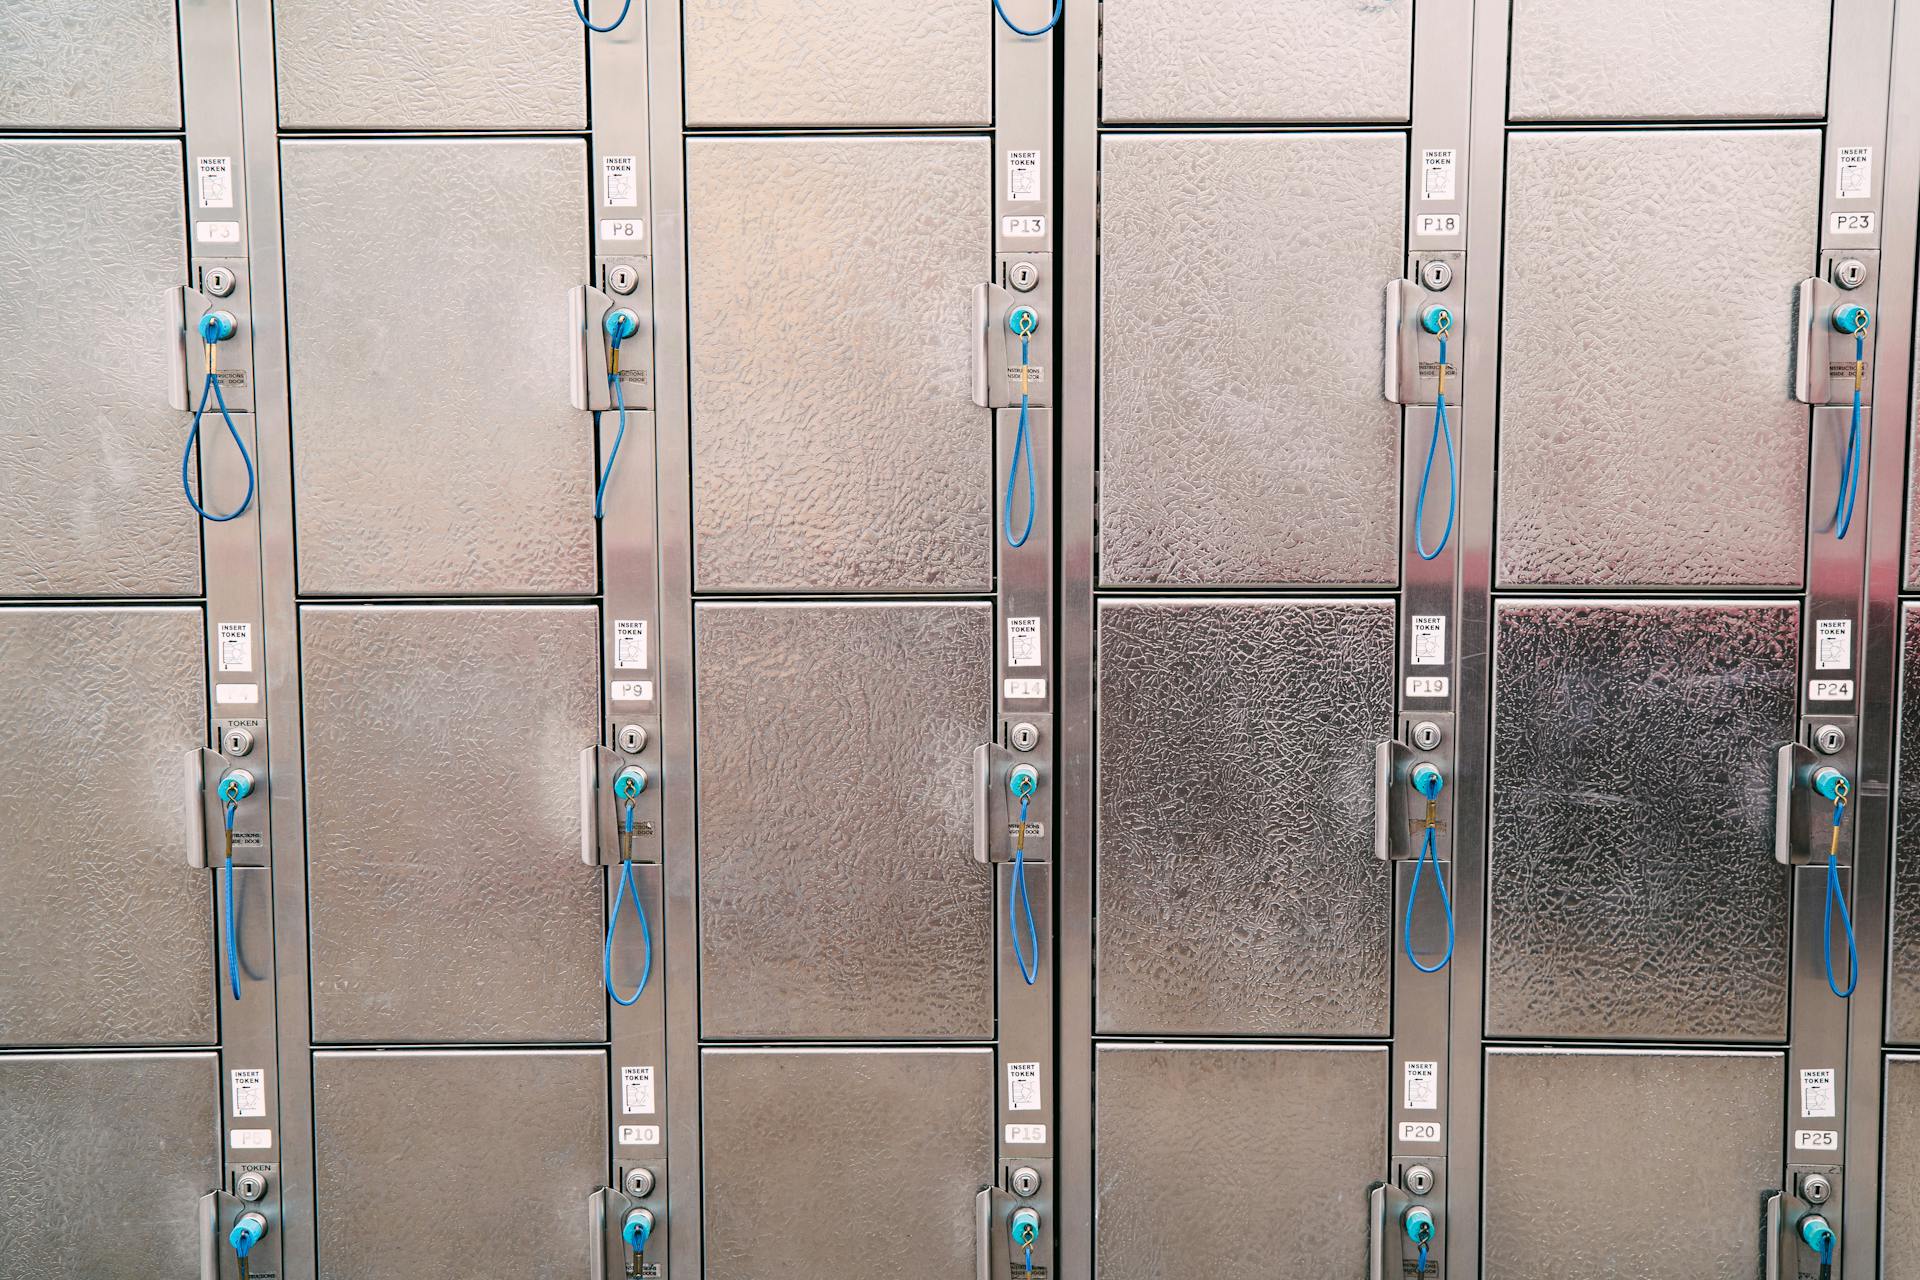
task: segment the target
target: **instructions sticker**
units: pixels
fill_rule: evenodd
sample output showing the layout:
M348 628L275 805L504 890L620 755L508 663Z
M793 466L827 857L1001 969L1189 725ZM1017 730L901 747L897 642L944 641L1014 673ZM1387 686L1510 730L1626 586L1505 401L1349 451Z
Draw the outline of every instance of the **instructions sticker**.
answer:
M635 1125L621 1125L618 1130L618 1141L620 1145L631 1146L653 1146L660 1144L660 1130L658 1126Z
M609 207L637 207L637 157L629 155L603 157L603 203Z
M229 1136L229 1144L233 1149L270 1149L273 1144L272 1131L268 1129L232 1129Z
M1838 152L1835 197L1842 199L1866 199L1870 197L1872 186L1872 147L1841 147Z
M1410 1110L1436 1110L1437 1106L1438 1063L1433 1061L1416 1062L1410 1060L1404 1064L1403 1108Z
M1038 1145L1045 1144L1047 1140L1047 1130L1045 1125L1021 1124L1009 1124L1004 1127L1004 1142L1010 1145Z
M196 158L196 169L199 208L233 208L232 159L228 156L201 156Z
M1442 615L1414 615L1411 620L1410 665L1445 665L1445 649L1446 617Z
M648 666L648 623L644 620L616 620L614 624L614 666L619 669L634 670L645 670Z
M218 668L219 672L246 672L253 670L251 627L250 623L220 623L217 630Z
M1030 667L1043 665L1040 635L1041 619L1037 617L1010 617L1007 622L1008 632L1008 665L1012 667Z
M650 1066L623 1066L621 1073L622 1112L629 1115L652 1115L655 1109L654 1090L654 1067Z
M1817 670L1845 670L1851 666L1851 619L1821 619L1816 622L1816 642L1815 665Z
M1007 154L1007 198L1012 202L1040 200L1040 152L1036 150L1010 150Z
M1036 1062L1007 1063L1008 1109L1012 1111L1042 1110L1040 1071L1040 1064Z
M1421 192L1423 200L1449 201L1456 198L1456 149L1427 149L1422 151L1422 179Z
M230 1074L230 1087L232 1115L237 1118L265 1117L266 1112L263 1069L231 1069Z
M1832 1069L1804 1069L1800 1071L1801 1083L1801 1113L1804 1119L1836 1117L1836 1072Z

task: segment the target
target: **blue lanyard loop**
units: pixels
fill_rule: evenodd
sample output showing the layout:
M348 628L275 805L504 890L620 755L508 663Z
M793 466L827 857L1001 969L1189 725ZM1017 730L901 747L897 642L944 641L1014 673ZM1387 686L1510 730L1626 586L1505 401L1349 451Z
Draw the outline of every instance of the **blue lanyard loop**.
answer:
M1430 561L1437 558L1448 544L1455 523L1458 491L1458 468L1451 435L1445 389L1450 320L1443 320L1439 329L1438 365L1439 369L1434 426L1418 492L1414 520L1416 550L1422 559ZM1448 464L1449 495L1446 527L1438 544L1430 551L1426 548L1424 538L1424 511L1436 453L1444 439Z
M225 403L214 364L214 344L206 343L208 368L199 403L194 413L190 430L182 456L180 473L182 489L190 506L205 522L222 523L236 519L250 508L255 490L255 472L250 454ZM225 514L213 514L206 510L194 494L191 477L191 469L202 418L210 395L215 401L222 418L245 464L247 479L247 489L242 501L233 511Z
M1029 393L1026 386L1030 341L1029 333L1021 333L1021 399L1016 439L1008 473L1003 505L1003 535L1009 548L1019 548L1027 542L1033 530L1037 503L1037 478L1029 424ZM1027 499L1026 524L1017 538L1013 531L1013 503L1023 455L1025 459Z
M629 1007L635 1004L644 992L650 979L652 945L649 925L639 896L631 858L622 859L622 868L603 946L603 984L608 995L620 1006ZM612 973L612 951L622 905L630 894L633 905L633 912L640 926L643 951L643 970L638 985L630 996L623 996L618 992ZM630 799L624 806L623 831L630 839L634 820L634 804Z
M1864 324L1855 331L1856 347L1855 370L1848 441L1833 520L1836 540L1844 540L1849 532L1859 485L1861 468L1861 430L1862 426L1865 328Z
M1455 947L1455 926L1454 913L1443 870L1437 855L1437 826L1433 811L1444 782L1439 771L1430 765L1419 765L1414 771L1412 782L1416 791L1427 800L1428 812L1420 849L1403 916L1403 948L1410 963L1422 973L1437 973L1448 966ZM1424 868L1430 860L1447 924L1447 942L1445 952L1437 963L1430 966L1423 963L1414 950L1413 935L1414 912Z
M1025 830L1029 812L1030 794L1020 797L1019 832L1015 844L1015 857L1008 898L1009 923L1015 955L1025 983L1030 986L1036 984L1040 961L1037 930L1028 892L1024 868L1024 850ZM1030 941L1031 965L1021 943L1021 931L1015 915L1016 904L1024 912L1025 930Z
M621 343L628 333L623 324L616 324L615 316L609 316L607 330L610 346L608 379L618 408L618 429L595 493L594 506L594 519L604 519L604 498L623 442L627 424L627 411L624 401L624 385L619 375L619 354ZM596 413L596 424L600 416Z
M579 20L589 31L597 33L609 33L620 27L627 17L633 0L624 0L620 14L609 24L597 25L591 21L579 0L572 0L574 11Z
M240 972L237 944L237 931L234 874L234 863L230 847L224 862L224 888L225 892L224 929L229 984L232 996L237 1003L241 998ZM230 838L237 812L237 802L228 801L224 809L225 828Z
M1056 0L1051 16L1043 26L1031 30L1019 27L1007 15L1000 0L993 0L994 10L1004 24L1016 34L1027 37L1038 37L1051 32L1059 23L1063 15L1064 0Z
M1832 823L1833 837L1827 862L1826 898L1823 913L1823 944L1826 976L1830 990L1836 998L1848 999L1857 986L1858 966L1855 934L1838 868L1837 851L1839 835L1847 805L1848 789L1846 783L1840 782L1836 793ZM1846 939L1848 977L1844 989L1834 974L1832 921L1837 903Z

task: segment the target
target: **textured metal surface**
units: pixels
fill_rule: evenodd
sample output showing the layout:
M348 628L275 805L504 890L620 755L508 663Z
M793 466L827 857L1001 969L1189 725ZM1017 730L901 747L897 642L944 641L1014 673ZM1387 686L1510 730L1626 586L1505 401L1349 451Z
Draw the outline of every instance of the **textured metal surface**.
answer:
M1107 602L1099 607L1097 913L1097 1027L1106 1032L1296 1035L1386 1035L1389 1025L1392 869L1372 856L1373 744L1394 735L1395 608L1392 602Z
M930 0L898 5L825 5L818 0L685 0L686 123L691 127L739 125L824 126L985 125L992 121L993 30L974 0Z
M280 122L290 128L487 129L580 129L586 126L585 55L581 24L567 6L530 0L274 0Z
M162 317L164 292L185 280L181 153L177 141L14 141L0 143L0 351L0 448L7 460L0 496L0 595L185 595L199 589L199 546L196 522L179 491L179 457L189 423L168 407ZM8 48L14 6L0 4L0 48ZM101 359L103 341L114 354Z
M576 1280L588 1267L585 1197L607 1177L606 1060L602 1051L533 1052L319 1052L313 1062L319 1275L327 1280L403 1276L411 1280L469 1280L478 1274L530 1280Z
M5 50L5 74L0 76L0 127L69 128L179 128L182 123L176 0L95 0L77 6L65 0L9 0L0 6L0 50ZM11 193L16 184L9 177L0 190Z
M1817 131L1517 133L1509 146L1499 477L1498 577L1513 585L1797 585L1803 575L1809 411L1792 400L1789 370L1794 289L1815 266L1821 152Z
M991 275L989 145L985 139L820 138L775 140L703 139L688 143L695 569L701 589L982 590L992 581L992 420L968 396L971 287Z
M1824 111L1827 85L1830 0L1725 0L1712 4L1675 4L1668 0L1515 0L1512 8L1509 110L1515 119L1645 119L1818 117Z
M588 275L585 149L580 141L519 139L491 141L295 141L282 146L288 313L300 586L305 593L587 593L595 586L594 449L592 419L568 406L566 292Z
M1106 0L1102 7L1101 109L1109 122L1232 122L1394 121L1407 119L1411 94L1414 0L1308 0L1276 5L1272 0L1209 0L1173 7L1152 0Z
M214 1038L210 878L186 865L192 816L182 791L182 758L207 740L202 615L191 608L0 609L0 701L7 729L0 740L0 904L0 1045L204 1044Z
M1630 1276L1640 1280L1755 1280L1760 1275L1763 1197L1779 1185L1785 1060L1773 1053L1492 1050L1487 1059L1484 1280L1537 1280L1545 1276Z
M198 1274L198 1200L221 1183L218 1060L211 1053L0 1057L0 1267L0 1280L36 1280L56 1276L125 1280Z
M1889 1007L1887 1037L1890 1043L1920 1044L1920 706L1920 610L1910 603L1902 609L1903 638L1898 759L1894 813L1894 860L1889 963L1888 968Z
M319 607L301 610L308 816L313 1016L316 1038L327 1041L598 1040L606 1034L599 968L603 900L600 876L579 863L578 752L599 739L597 615L591 607Z
M971 750L990 736L991 610L974 604L852 606L706 605L696 609L701 984L703 1032L720 1037L985 1037L993 1034L993 888L989 869L972 860Z
M1095 1146L1095 1275L1101 1280L1151 1280L1171 1276L1253 1276L1280 1274L1357 1280L1366 1274L1367 1196L1386 1166L1388 1055L1384 1048L1266 1048L1196 1045L1183 1047L1105 1046L1096 1051Z
M1101 195L1101 577L1120 584L1393 583L1399 520L1399 410L1381 396L1383 285L1401 274L1406 142L1397 134L1114 136L1104 140Z
M1920 1275L1920 1057L1891 1057L1887 1060L1885 1085L1883 1214L1881 1219L1883 1280L1913 1280Z
M974 1193L993 1180L995 1079L991 1050L707 1050L703 1055L704 1173L707 1280L762 1280L777 1276L824 1280L888 1280L905 1275L933 1280L972 1280L975 1274ZM856 1198L838 1208L831 1203L836 1188Z
M1790 880L1774 860L1774 750L1796 733L1798 609L1792 604L1610 603L1503 604L1497 609L1487 1023L1494 1034L1676 1039L1772 1039L1785 1034Z

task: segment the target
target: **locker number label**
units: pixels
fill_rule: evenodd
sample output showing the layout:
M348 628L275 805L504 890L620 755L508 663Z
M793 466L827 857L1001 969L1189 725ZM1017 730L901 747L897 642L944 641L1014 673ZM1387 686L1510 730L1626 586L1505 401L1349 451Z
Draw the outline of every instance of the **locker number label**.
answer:
M223 672L247 672L253 670L251 625L247 623L219 623L217 632L218 650L218 671Z
M259 701L259 690L257 684L227 684L215 684L215 702L221 705L257 705Z
M1456 149L1425 149L1422 153L1422 175L1421 196L1423 200L1438 201L1450 201L1456 199Z
M1044 237L1047 233L1046 217L1037 215L1009 215L1002 218L1002 234L1010 238Z
M1807 1119L1836 1117L1836 1073L1834 1069L1804 1069L1800 1071L1802 1100L1801 1115Z
M1820 619L1816 624L1815 668L1819 670L1845 670L1851 668L1851 619Z
M1876 215L1870 211L1861 212L1836 212L1831 215L1831 233L1839 235L1872 234L1876 228Z
M625 1146L657 1146L660 1142L660 1127L650 1125L620 1125L618 1132L619 1144Z
M1398 1127L1398 1137L1401 1142L1439 1143L1442 1139L1443 1127L1439 1122L1401 1122Z
M1799 1150L1832 1152L1840 1149L1840 1136L1838 1130L1797 1130L1795 1134L1795 1148Z
M610 700L617 703L624 702L652 702L654 695L652 681L615 681L610 683L609 693Z
M621 1069L621 1093L623 1115L651 1115L655 1112L654 1067L648 1066L626 1066Z
M638 242L644 238L644 221L639 219L602 219L599 224L600 237L603 242Z
M1033 1111L1042 1109L1040 1068L1039 1062L1009 1062L1007 1067L1008 1107L1009 1111Z
M229 1146L236 1149L270 1149L274 1143L271 1129L231 1129L229 1135Z
M607 207L622 208L637 208L637 157L630 155L610 156L603 157L603 202Z
M195 224L195 238L198 243L207 244L238 244L241 239L241 229L238 221L200 221Z
M1444 665L1446 658L1446 615L1414 615L1411 620L1410 653L1410 664L1415 666L1432 665Z
M614 624L614 665L617 669L630 670L645 670L648 666L648 625L646 620L616 620Z
M1040 184L1040 152L1036 150L1008 150L1007 155L1007 197L1010 202L1038 201L1041 197Z
M1047 1140L1047 1129L1045 1125L1027 1124L1009 1124L1004 1127L1004 1142L1009 1145L1044 1145Z
M1872 186L1872 147L1842 147L1838 149L1835 197L1841 199L1866 199L1870 197Z
M1405 682L1405 696L1409 698L1443 698L1449 695L1449 678L1444 676L1408 676Z
M231 1114L237 1118L256 1118L266 1116L264 1069L232 1069L230 1073Z
M1421 214L1416 217L1415 235L1424 236L1452 237L1460 235L1462 231L1462 220L1459 214L1449 213L1447 214Z
M1044 700L1047 696L1047 682L1043 679L1010 679L1003 680L1003 697L1007 700Z
M1013 667L1037 667L1043 664L1041 640L1041 619L1037 617L1009 617L1007 621L1008 635L1008 666Z
M1830 701L1851 702L1854 696L1854 684L1853 680L1831 679L1816 679L1809 682L1808 697L1809 701Z
M196 171L199 207L204 209L233 208L232 161L231 156L201 156L196 158Z
M1404 1065L1403 1107L1409 1110L1437 1110L1438 1078L1438 1063L1434 1061L1407 1061Z

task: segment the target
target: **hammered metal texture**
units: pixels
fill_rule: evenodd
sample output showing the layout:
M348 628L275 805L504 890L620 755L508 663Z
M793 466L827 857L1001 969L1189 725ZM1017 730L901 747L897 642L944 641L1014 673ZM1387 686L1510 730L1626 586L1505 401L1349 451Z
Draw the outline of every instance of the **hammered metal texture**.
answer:
M968 331L973 287L991 276L989 144L984 138L831 138L806 139L695 139L687 146L695 567L701 590L987 590L993 574L992 416L970 400Z
M579 756L599 739L597 613L592 607L321 607L302 608L313 1017L316 1039L335 1042L599 1040L606 1034L599 971L603 898L600 874L580 863Z
M1516 133L1509 141L1499 478L1498 575L1508 585L1683 586L1798 585L1803 577L1810 411L1792 400L1790 371L1795 288L1815 267L1821 164L1821 137L1816 131Z
M187 865L193 817L183 787L183 759L207 740L202 616L196 608L68 608L0 608L0 702L8 729L0 741L0 949L0 1045L209 1044L214 1038L211 876Z
M6 0L0 7L0 49L5 51L5 73L0 75L0 128L180 129L181 97L176 0L90 0L82 6L67 0ZM12 193L17 185L10 176L0 184L0 193ZM41 209L73 216L75 211L48 204ZM80 206L103 210L110 205Z
M1793 604L1669 602L1568 603L1550 601L1497 608L1487 1016L1490 1034L1686 1040L1782 1038L1786 1028L1790 891L1788 875L1773 859L1775 748L1796 738L1798 608Z
M1890 1056L1885 1067L1884 1170L1882 1217L1882 1280L1920 1280L1920 1058Z
M855 5L824 4L817 0L685 0L683 14L686 67L686 122L688 126L983 126L992 122L993 29L974 0L919 0L910 4Z
M282 147L300 585L304 593L591 593L596 582L596 540L591 511L596 474L591 417L568 406L567 290L588 278L585 148L579 140L292 141Z
M1632 1277L1636 1280L1759 1280L1764 1197L1779 1186L1785 1062L1777 1053L1643 1052L1596 1050L1495 1049L1488 1053L1486 1079L1483 1280L1537 1280L1551 1276Z
M585 1197L607 1179L607 1071L604 1051L521 1052L318 1052L312 1061L319 1280L405 1277L409 1280L468 1280L481 1275L527 1280L576 1280L590 1265Z
M169 408L163 317L165 294L186 279L181 148L177 141L11 141L0 143L0 352L0 448L7 460L0 492L0 595L190 595L199 589L199 530L179 490L179 466L189 418ZM6 45L9 5L0 4L0 49ZM111 358L101 358L103 335L116 335Z
M1372 855L1374 746L1394 733L1395 608L1391 601L1102 602L1099 609L1097 917L1097 1024L1101 1032L1385 1036L1389 1030L1392 872Z
M712 1037L985 1038L993 1034L993 877L972 853L972 752L991 737L992 611L985 604L708 605L696 609L701 990L703 1030Z
M273 0L281 124L289 128L582 130L586 125L585 48L581 23L567 6L539 0ZM441 228L440 237L453 244L460 243L452 228ZM383 198L406 194L402 188L378 192ZM351 260L373 265L378 259L357 257ZM522 176L536 171L530 161Z
M1407 119L1411 95L1413 0L1202 0L1175 7L1154 0L1106 0L1102 6L1101 99L1103 118L1110 122L1258 122L1399 121Z
M1101 237L1101 578L1109 584L1390 584L1396 580L1400 500L1400 410L1381 395L1383 284L1403 274L1405 140L1401 134L1108 136L1103 142Z
M704 1177L706 1280L763 1280L779 1276L848 1280L972 1280L976 1273L975 1194L994 1180L995 1063L991 1050L709 1050L703 1053Z
M1174 1276L1251 1277L1273 1275L1359 1280L1367 1274L1367 1195L1387 1164L1388 1054L1385 1048L1287 1048L1196 1045L1180 1046L1109 1046L1097 1050L1095 1113L1095 1274L1098 1280L1154 1280Z
M1889 990L1888 1042L1906 1044L1920 1043L1920 704L1920 609L1910 603L1903 608L1903 658L1901 674L1899 765L1894 809L1895 841L1888 980Z
M1514 0L1511 17L1511 77L1508 106L1513 118L1582 120L1761 119L1821 116L1826 102L1830 0L1723 0L1710 4L1677 4L1669 0Z
M104 1280L134 1280L199 1274L198 1201L221 1182L218 1060L211 1053L21 1056L0 1061L0 1280L40 1280L56 1276Z

